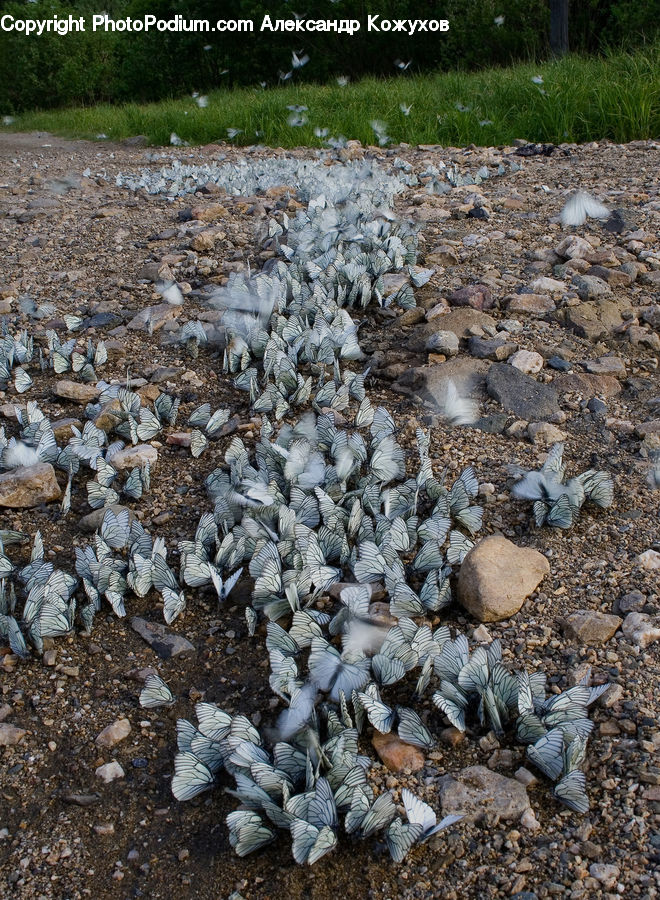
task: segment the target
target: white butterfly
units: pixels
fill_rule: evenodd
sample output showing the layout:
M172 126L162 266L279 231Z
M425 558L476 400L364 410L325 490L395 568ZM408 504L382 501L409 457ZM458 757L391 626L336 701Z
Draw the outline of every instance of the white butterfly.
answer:
M610 210L590 194L582 191L578 191L569 198L561 212L560 217L561 223L564 227L573 226L579 226L585 223L587 217L602 219L607 219L610 215Z

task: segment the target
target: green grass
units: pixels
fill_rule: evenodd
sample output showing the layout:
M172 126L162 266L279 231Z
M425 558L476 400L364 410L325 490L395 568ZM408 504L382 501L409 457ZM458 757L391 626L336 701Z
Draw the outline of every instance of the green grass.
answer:
M341 89L337 84L227 90L210 92L208 108L200 109L190 97L145 105L98 106L25 113L3 130L43 130L67 137L94 138L102 132L112 141L143 133L153 145L169 144L172 131L192 145L227 140L227 127L243 129L233 141L238 144L259 143L274 147L323 146L323 139L314 135L314 127L327 128L332 136L342 135L369 144L377 142L369 121L382 119L393 142L491 145L508 144L515 138L554 143L609 139L619 142L660 137L660 44L635 53L620 52L597 58L570 56L558 61L471 73L441 73L415 78L367 79ZM302 127L289 126L287 104L307 105L308 123ZM401 104L413 105L407 117L400 109ZM532 77L541 75L543 85L532 83ZM465 113L457 110L457 103L469 108Z

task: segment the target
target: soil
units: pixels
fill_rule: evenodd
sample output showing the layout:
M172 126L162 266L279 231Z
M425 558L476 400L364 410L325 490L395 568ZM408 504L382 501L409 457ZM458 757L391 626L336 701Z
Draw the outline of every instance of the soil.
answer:
M391 862L384 841L340 838L338 848L312 868L295 865L285 838L241 861L230 848L224 818L236 806L227 777L210 793L181 805L170 794L178 717L194 718L193 704L201 698L269 724L280 709L270 690L263 629L250 639L243 616L251 584L244 578L223 609L199 591L172 628L194 644L195 653L162 661L129 625L132 615L163 621L153 595L131 599L128 617L119 620L107 609L97 617L91 638L78 634L51 642L55 663L1 656L0 683L5 721L27 730L18 745L0 748L0 896L20 900L100 898L243 898L443 898L656 897L660 886L659 642L639 650L619 632L603 645L568 639L561 623L579 608L607 612L630 591L642 592L641 612L658 617L658 572L641 566L638 555L658 545L659 494L648 485L649 458L637 426L658 416L658 350L626 341L623 332L596 344L573 333L549 316L525 317L498 308L516 286L553 272L532 252L554 248L566 234L552 219L571 189L586 189L627 214L628 230L614 235L593 221L577 231L602 249L626 248L637 228L647 234L628 253L651 273L660 271L660 146L650 141L626 145L594 144L520 158L522 170L436 198L414 189L397 200L396 211L420 221L420 263L439 244L453 245L456 257L415 294L427 311L458 287L477 281L491 285L497 304L490 313L497 321L517 317L524 327L511 337L521 348L540 352L546 360L540 379L551 383L558 373L546 363L556 349L576 363L613 353L625 362L618 395L603 396L607 411L596 415L585 406L589 397L575 392L560 395L570 475L593 466L613 473L616 499L610 510L587 509L570 531L534 527L530 505L511 499L506 464L540 465L545 453L523 430L490 434L470 428L433 428L434 466L455 476L469 463L493 490L485 496L484 535L496 531L548 555L552 572L513 619L486 625L503 642L506 663L546 671L552 685L565 690L589 666L593 683L611 681L622 688L618 701L596 706L586 772L591 811L581 818L554 801L544 778L528 790L539 830L487 816L476 824L465 824L413 851L399 867ZM155 165L149 149L64 140L45 134L0 134L0 300L29 294L37 303L54 302L58 314L114 312L124 320L160 299L142 273L146 264L167 257L177 280L195 289L249 263L253 271L262 267L265 217L298 205L289 195L254 198L201 195L173 199L115 187L114 175ZM223 377L221 356L203 349L195 360L160 337L111 327L87 330L85 335L119 343L100 375L105 379L145 376L160 364L181 370L170 379L182 400L180 423L202 402L229 407L239 418L246 445L255 437L247 398ZM200 513L210 508L203 482L232 438L226 436L195 461L187 449L161 443L150 494L132 505L145 526L174 546L193 535ZM373 404L384 404L396 418L401 443L414 454L414 431L432 415L402 374L429 361L425 350L414 349L416 328L369 309L359 338L366 354L382 353L366 387ZM0 512L0 527L40 532L55 564L72 570L74 548L88 541L78 522L89 511L83 480L74 491L71 513L62 519L58 504ZM437 808L437 777L492 760L493 746L477 732L456 747L441 744L416 775L390 774L376 761L374 775L389 787L409 785ZM196 253L178 215L189 207L219 202L227 209L212 250ZM403 148L395 153L421 169L425 161L453 159L473 171L493 156L514 154L514 148ZM155 667L178 698L171 708L144 711L138 704L141 669ZM53 375L35 375L30 395L51 418L83 417L83 407L52 397ZM196 162L289 152L213 146L165 151L167 157ZM637 311L660 302L660 282L640 277L631 285L611 288ZM129 737L107 752L94 743L101 730L122 716L132 723ZM511 756L490 764L509 777L525 762L522 747L510 740ZM454 605L443 620L470 634L478 624ZM94 770L115 758L126 775L106 786ZM482 196L488 220L465 216L475 190ZM481 414L503 413L497 401L481 395ZM200 313L194 299L186 300L179 322ZM372 147L363 151L390 165L393 153ZM11 549L14 561L27 562L30 548ZM16 433L16 422L2 406L7 434ZM438 732L444 725L436 710L429 721ZM0 404L19 402L11 388ZM609 881L599 864L618 869ZM300 149L291 155L314 158L314 151ZM36 336L46 323L28 323Z

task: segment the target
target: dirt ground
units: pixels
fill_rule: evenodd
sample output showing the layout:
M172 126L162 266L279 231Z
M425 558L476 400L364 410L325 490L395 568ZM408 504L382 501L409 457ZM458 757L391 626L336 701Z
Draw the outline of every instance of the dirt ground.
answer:
M455 253L417 293L422 320L405 324L370 308L359 338L367 356L378 354L366 393L394 413L400 442L414 453L414 426L431 422L410 370L443 362L424 350L423 315L462 284L488 283L497 302L489 314L498 322L516 317L523 325L511 340L546 359L539 379L553 385L560 373L546 362L558 352L581 374L587 361L613 354L624 364L617 377L578 381L558 394L570 474L595 466L613 473L616 499L611 510L586 509L570 531L534 527L530 505L513 500L505 467L510 461L537 468L545 453L510 416L498 432L436 426L431 450L438 473L447 465L451 477L471 463L486 490L483 534L499 532L548 556L552 572L514 618L486 626L504 644L506 664L544 670L552 683L563 690L590 667L592 682L620 685L611 705L597 705L586 770L591 812L581 817L554 802L544 778L528 790L538 830L488 816L475 824L462 824L393 865L383 840L355 841L343 835L336 850L312 868L296 866L285 838L241 861L230 848L224 818L236 806L227 777L213 791L183 805L170 795L178 717L194 719L193 704L203 698L267 724L280 712L270 690L263 629L250 639L243 614L251 583L244 578L220 612L210 595L189 591L189 608L171 627L194 644L194 653L162 661L129 625L134 614L161 623L162 611L152 598L132 598L125 620L104 609L89 638L79 634L50 642L56 659L0 657L0 718L27 731L19 744L0 748L0 897L21 900L96 898L257 898L442 898L657 897L660 886L659 642L639 649L620 630L606 643L582 642L564 633L565 616L584 609L608 613L633 590L641 593L637 609L659 624L658 572L637 560L648 549L660 550L658 492L650 490L648 448L643 423L656 419L660 405L657 350L651 341L634 343L625 329L593 342L548 314L526 315L505 310L505 298L540 276L555 277L547 254L564 236L556 217L568 191L583 188L625 212L627 227L620 235L605 231L596 221L577 230L598 248L644 264L633 284L612 284L613 297L627 299L637 319L660 300L660 144L641 141L630 145L595 144L520 158L522 170L435 198L415 189L397 199L396 212L420 223L420 263L442 244ZM124 328L142 307L161 302L143 273L148 263L167 261L179 282L197 288L245 266L261 268L266 217L298 206L287 193L252 199L198 194L174 199L115 187L115 174L164 164L150 149L3 133L0 139L0 301L25 295L78 315L113 314L85 333L112 346L102 378L152 378L157 365L176 368L169 380L182 400L180 422L200 403L229 407L246 426L252 417L245 397L224 378L219 354L203 350L195 361L154 335ZM195 461L186 449L160 442L151 493L133 506L145 527L164 537L169 547L193 535L200 513L211 508L202 482L224 455L228 436ZM0 512L0 527L41 532L54 563L71 571L74 548L90 539L78 523L89 511L83 479L74 490L71 513L62 519L58 504ZM373 770L387 786L409 785L434 805L437 778L492 759L493 747L474 733L456 747L440 743L419 773L390 775L378 761ZM514 148L396 149L418 171L429 161L453 159L471 171ZM146 710L139 707L140 671L151 666L165 678L178 700L170 709ZM53 374L36 375L30 395L51 418L83 417L83 407L52 396ZM220 202L225 210L208 251L191 246L208 222L191 230L183 210ZM214 146L195 149L165 149L166 157L200 162L249 154L258 158L286 152ZM94 741L103 727L124 716L131 722L130 737L105 752ZM524 763L524 749L512 739L502 745L513 752L490 764L509 777ZM0 401L0 424L16 434L13 388ZM456 604L442 620L471 634L477 624ZM94 770L115 758L126 777L104 785ZM478 396L482 415L502 415L502 407L483 391ZM475 189L490 218L467 217ZM389 167L395 153L373 148L365 152ZM178 322L200 314L194 300L187 298ZM27 562L30 548L12 549L12 559ZM27 324L13 301L8 320ZM589 387L606 409L591 411ZM438 732L444 724L435 710L428 721ZM249 446L258 428L241 433ZM458 358L472 359L464 342ZM29 323L36 337L45 324Z

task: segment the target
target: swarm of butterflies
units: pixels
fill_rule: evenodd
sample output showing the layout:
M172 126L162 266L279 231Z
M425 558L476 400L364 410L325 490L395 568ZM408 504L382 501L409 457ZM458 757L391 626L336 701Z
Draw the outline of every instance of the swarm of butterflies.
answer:
M612 476L605 471L590 469L579 475L565 481L566 468L563 462L564 444L558 443L552 446L542 467L537 471L528 471L516 465L508 465L507 470L516 479L511 492L515 498L533 500L533 511L537 527L545 525L566 529L574 524L584 503L588 501L602 508L608 508L613 504L614 488Z
M296 198L306 203L323 194L333 205L350 197L370 197L378 205L391 203L394 196L407 188L425 184L429 193L443 194L458 186L479 184L486 179L517 172L522 167L517 160L505 156L497 165L483 166L473 171L459 169L455 163L448 165L441 161L426 165L416 174L411 165L397 158L388 170L383 163L372 160L353 160L330 166L320 166L317 161L286 158L255 159L244 157L233 162L200 165L186 164L177 159L159 169L145 169L139 173L124 173L116 176L115 183L133 191L145 190L149 192L180 196L196 192L202 186L210 182L217 184L228 194L236 196L253 196L282 185L295 185ZM324 139L328 148L337 152L347 145L346 137L329 137L327 129L317 128L315 133ZM372 127L381 146L389 142L386 123L374 120ZM297 121L306 110L292 107L292 115ZM241 129L231 129L230 140L241 133ZM327 151L319 151L320 157Z
M370 371L354 371L362 356L358 336L361 325L349 312L373 304L415 306L414 291L434 274L416 266L417 234L389 212L393 194L417 175L387 176L372 163L341 167L334 180L312 162L274 161L296 169L301 190L314 193L306 210L268 222L268 240L279 255L262 274L234 275L225 286L198 295L203 302L222 311L223 368L261 416L260 434L252 452L235 436L205 483L213 509L201 515L194 539L179 542L179 575L167 561L167 547L124 512L107 511L92 544L76 551L76 579L45 561L41 537L36 535L29 565L17 570L3 550L0 559L0 630L20 656L43 646L43 638L73 630L79 578L86 598L78 613L87 632L104 601L121 617L129 591L142 598L154 589L162 595L165 621L170 624L186 609L185 587L209 591L223 604L246 568L255 583L245 619L250 635L265 617L271 688L286 706L278 723L278 740L269 748L246 717L229 715L211 703L197 705L198 726L179 721L173 793L186 800L212 785L222 767L234 776L241 808L228 817L231 842L241 857L274 839L277 828L290 832L295 861L313 863L336 845L340 814L347 832L364 838L383 830L393 859L401 861L411 847L452 824L406 790L402 795L406 818L400 817L391 791L376 796L368 778L369 760L358 753L359 736L367 726L429 751L436 739L414 707L388 703L382 695L415 679L414 700L423 696L433 681L433 704L455 727L466 731L472 719L500 734L514 724L533 762L556 782L555 795L576 810L588 807L580 766L591 725L585 711L599 692L583 685L546 700L544 683L537 676L513 675L504 667L499 642L470 653L464 635L453 638L445 625L433 631L425 620L451 603L450 576L471 548L482 523L476 474L469 467L449 484L432 469L429 433L416 429L417 459L411 474L390 412L370 402L364 385ZM126 442L149 441L177 420L179 399L162 393L149 409L127 382L124 386L99 382L100 401L87 407L88 422L60 449L48 420L33 401L18 415L19 439L0 434L0 462L6 468L41 460L51 462L69 475L62 511L69 510L72 480L82 466L95 472L86 492L92 508L109 507L123 494L136 501L151 487L149 465L135 467L123 483L113 459ZM190 414L192 455L200 456L228 421L229 411L205 403ZM232 193L248 194L285 178L246 162L216 174ZM89 344L83 363L52 332L48 358L79 373L101 364L104 350ZM552 506L570 493L559 459L543 476L547 524L555 524L561 510ZM176 165L148 183L172 194L194 189L202 168ZM203 323L192 321L174 338L195 355L212 340ZM152 675L139 698L148 709L175 700L165 682ZM8 367L31 360L31 338L4 335ZM587 473L582 498L602 499L603 473ZM385 625L372 606L374 596L387 597L396 624ZM405 271L408 283L388 294L384 274ZM92 420L110 408L115 443ZM331 611L326 595L338 583L344 584ZM25 596L21 617L16 614L17 594ZM446 416L452 425L468 419ZM455 171L444 180L457 184Z

